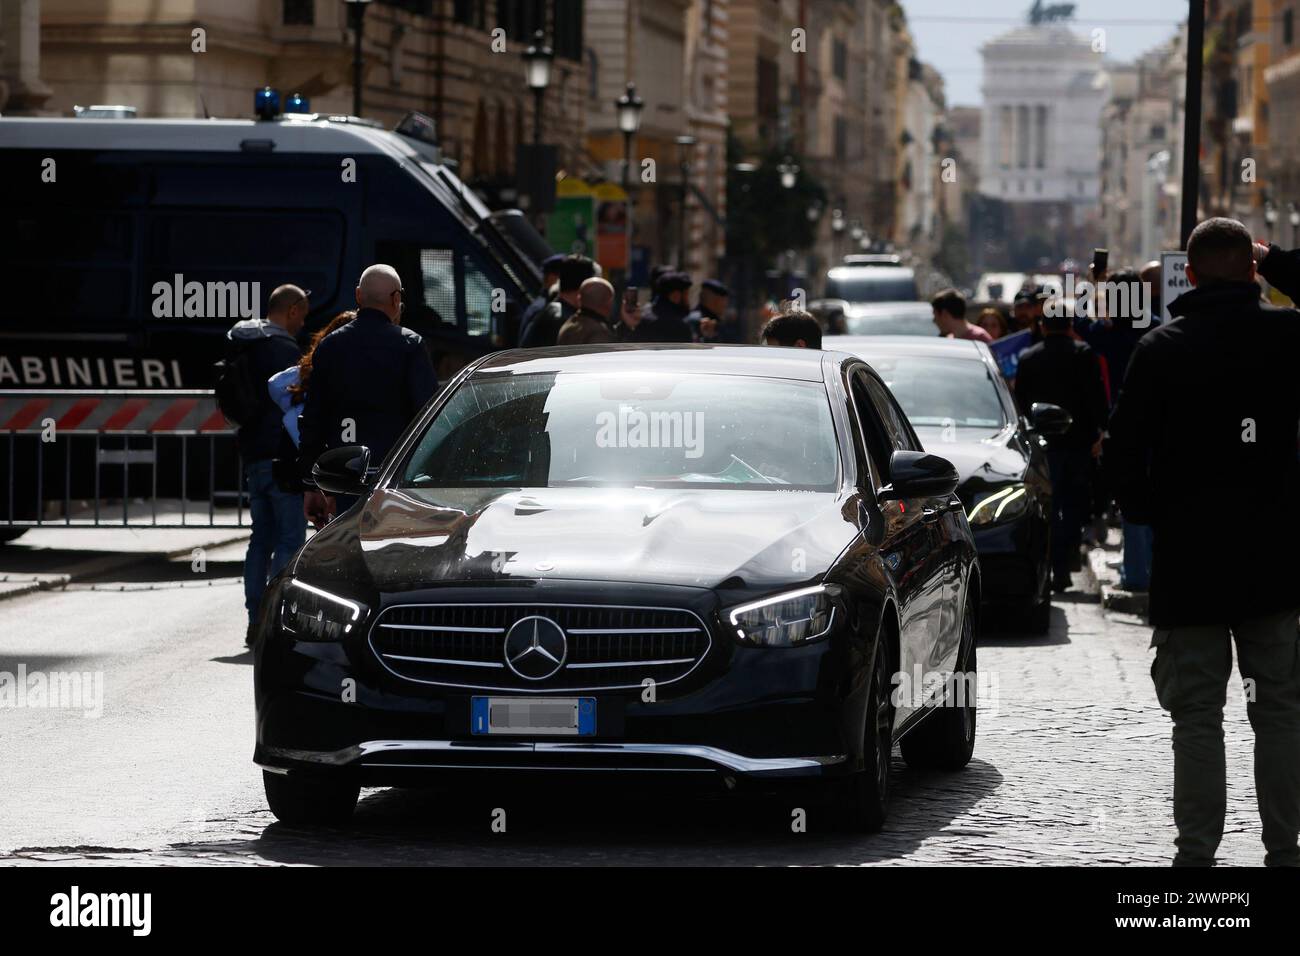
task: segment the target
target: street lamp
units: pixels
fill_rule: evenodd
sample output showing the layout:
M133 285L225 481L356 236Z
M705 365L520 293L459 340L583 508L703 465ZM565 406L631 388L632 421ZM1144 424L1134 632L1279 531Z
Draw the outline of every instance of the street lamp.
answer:
M353 115L360 117L362 109L362 77L363 67L362 48L365 12L371 0L344 0L348 15L349 24L354 33L353 80Z
M777 167L780 177L781 185L786 189L793 189L797 182L797 179L800 168L789 155L786 155L783 162Z
M859 242L865 235L865 231L859 220L854 220L852 221L850 229L850 235L855 242Z
M535 32L532 43L523 54L527 86L533 91L535 100L534 145L540 145L542 140L542 126L544 93L550 82L554 51L546 44L544 32L540 29Z
M687 213L690 184L690 158L691 152L696 143L696 139L689 135L681 135L676 137L675 141L678 147L681 176L681 200L679 226L679 255L680 265L684 270L688 268L687 255Z
M1278 212L1276 207L1271 198L1265 200L1264 207L1264 218L1269 236L1271 239L1273 234L1273 230L1278 218Z
M628 189L633 150L633 140L639 129L644 103L637 93L634 83L628 82L626 92L615 101L618 125L624 137L625 157L623 172L623 187L625 191Z

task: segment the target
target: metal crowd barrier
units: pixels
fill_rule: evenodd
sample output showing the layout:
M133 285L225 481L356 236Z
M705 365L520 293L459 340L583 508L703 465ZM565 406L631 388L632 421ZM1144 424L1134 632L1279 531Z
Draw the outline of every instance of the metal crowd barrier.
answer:
M248 527L243 471L233 429L221 413L211 390L0 390L0 471L7 476L7 495L0 502L0 530L35 527Z

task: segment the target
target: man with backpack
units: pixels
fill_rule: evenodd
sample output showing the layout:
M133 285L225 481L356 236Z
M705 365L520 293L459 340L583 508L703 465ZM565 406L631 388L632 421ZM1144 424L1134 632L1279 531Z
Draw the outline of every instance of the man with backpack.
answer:
M302 354L297 337L304 327L309 308L309 292L294 285L282 285L271 292L266 319L242 320L229 330L226 360L219 364L215 391L221 411L238 427L237 442L243 465L252 531L244 564L244 587L248 624L246 643L251 641L253 623L268 579L281 569L304 542L306 527L302 495L281 491L273 474L273 460L283 452L284 433L280 410L271 398L267 382L273 375L298 362Z

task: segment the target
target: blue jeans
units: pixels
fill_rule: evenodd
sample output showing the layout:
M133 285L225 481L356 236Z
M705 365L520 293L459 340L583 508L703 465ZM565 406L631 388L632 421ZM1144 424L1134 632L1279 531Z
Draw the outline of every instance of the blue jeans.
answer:
M245 463L245 474L252 531L244 566L245 603L250 623L254 620L269 578L277 574L304 543L306 528L302 495L282 492L273 480L271 460Z
M1149 591L1152 554L1152 530L1150 526L1134 524L1124 520L1122 524L1123 544L1123 554L1121 576L1122 587L1129 591Z

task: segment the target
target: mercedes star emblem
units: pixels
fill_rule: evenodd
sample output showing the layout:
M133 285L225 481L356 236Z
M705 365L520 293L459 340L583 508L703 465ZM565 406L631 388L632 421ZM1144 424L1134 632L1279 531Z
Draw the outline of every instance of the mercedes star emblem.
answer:
M518 620L507 631L504 647L505 661L510 670L525 680L538 681L552 676L560 670L567 657L567 638L562 628L551 619L541 616L528 616Z

